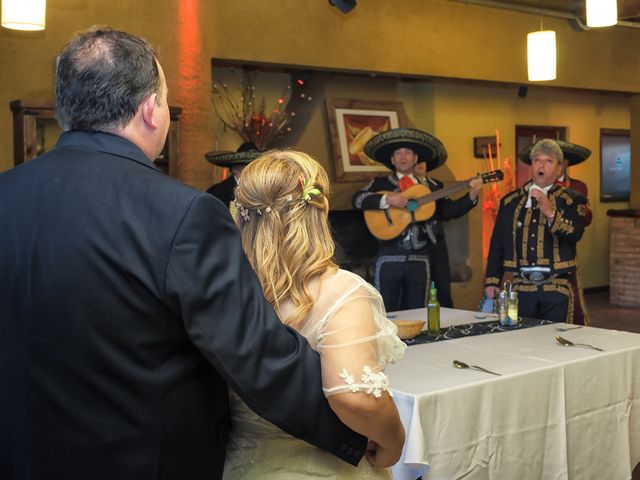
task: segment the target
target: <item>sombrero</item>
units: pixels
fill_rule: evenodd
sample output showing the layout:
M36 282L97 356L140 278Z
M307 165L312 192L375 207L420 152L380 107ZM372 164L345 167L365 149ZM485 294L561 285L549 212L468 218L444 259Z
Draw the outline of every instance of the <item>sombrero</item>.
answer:
M395 170L391 160L393 153L400 148L408 148L414 151L418 156L418 162L426 161L428 172L444 164L447 158L447 152L442 142L435 137L425 132L411 128L395 128L377 135L369 140L364 147L364 151L367 156L385 165L392 170Z
M213 164L223 167L232 168L233 166L246 165L264 153L257 149L256 145L252 142L245 142L234 152L222 151L224 152L215 151L209 152L205 154L206 160Z
M574 165L584 162L591 154L591 150L585 147L561 140L554 140L562 150L564 158L567 160L569 165ZM520 160L529 165L531 164L530 154L533 148L534 144L530 144L519 155Z

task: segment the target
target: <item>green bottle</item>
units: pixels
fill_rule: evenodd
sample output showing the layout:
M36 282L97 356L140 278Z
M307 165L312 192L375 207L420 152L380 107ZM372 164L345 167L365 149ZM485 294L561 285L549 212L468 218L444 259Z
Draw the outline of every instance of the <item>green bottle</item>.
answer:
M436 335L440 333L440 305L437 298L437 290L435 287L434 282L432 282L428 301L427 305L428 323L427 321L428 329L428 333Z

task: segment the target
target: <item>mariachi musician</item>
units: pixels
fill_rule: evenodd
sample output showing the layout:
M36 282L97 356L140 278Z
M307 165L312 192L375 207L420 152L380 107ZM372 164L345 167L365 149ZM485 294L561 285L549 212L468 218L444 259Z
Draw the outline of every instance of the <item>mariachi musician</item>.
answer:
M428 286L432 280L438 289L439 302L443 306L452 307L448 258L442 221L460 217L476 205L482 180L476 178L463 183L463 188L471 188L470 192L456 200L442 198L431 204L422 205L420 209L430 207L435 212L427 218L421 217L418 212L412 213L409 222L390 238L373 233L379 240L379 248L375 268L375 286L382 295L387 311L421 308L425 306ZM366 212L374 210L384 211L382 218L391 218L390 211L407 212L410 195L402 193L419 185L422 192L442 190L444 184L427 176L421 182L414 176L414 168L417 162L424 161L429 172L444 164L447 158L446 149L438 139L427 133L413 128L396 128L373 137L365 146L366 155L390 168L393 172L388 175L374 178L368 185L353 195L353 206Z
M536 143L530 151L531 180L521 187L505 195L501 200L500 207L492 235L487 263L485 295L493 299L506 275L512 277L514 289L519 293L519 312L522 316L569 323L573 321L574 296L572 284L576 271L576 247L584 232L586 209L586 199L581 194L555 184L562 170L563 153L556 141L545 139Z
M226 179L209 187L207 192L220 200L229 208L233 211L233 205L232 203L235 198L235 190L238 184L240 175L243 169L252 161L264 153L257 148L254 142L245 142L238 147L237 152L210 152L205 155L207 161L221 167L225 167L229 169L229 174Z
M586 184L579 180L569 177L568 167L581 163L588 159L591 154L591 150L585 147L565 141L557 140L556 141L562 151L564 159L562 164L559 178L554 182L559 186L564 187L581 194L587 199L587 203L584 207L584 224L586 228L592 223L592 212L588 202L588 189ZM576 269L575 273L571 278L571 286L573 293L572 299L573 303L572 314L572 318L568 319L569 323L589 325L589 318L583 294L583 290L577 258L576 259ZM519 156L521 161L529 165L531 164L530 156L533 144L523 150Z

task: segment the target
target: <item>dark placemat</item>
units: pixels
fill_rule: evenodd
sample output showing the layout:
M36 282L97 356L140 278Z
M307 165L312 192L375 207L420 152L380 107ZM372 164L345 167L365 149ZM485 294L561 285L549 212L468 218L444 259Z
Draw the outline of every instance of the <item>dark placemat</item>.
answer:
M501 326L498 320L483 322L456 325L441 329L439 335L423 333L413 339L407 340L402 340L408 345L414 345L454 339L464 337L511 331L551 324L555 322L547 320L528 318L521 318L521 322L514 326Z

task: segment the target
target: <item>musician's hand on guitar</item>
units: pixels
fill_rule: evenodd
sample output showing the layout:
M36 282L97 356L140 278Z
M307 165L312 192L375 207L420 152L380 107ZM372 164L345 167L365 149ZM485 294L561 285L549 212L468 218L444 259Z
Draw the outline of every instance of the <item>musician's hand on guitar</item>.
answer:
M469 183L469 185L471 189L469 193L470 198L473 202L478 196L479 192L483 185L483 180L477 177L472 179Z
M408 202L408 199L404 197L401 193L387 193L386 198L387 202L390 206L398 208L405 208Z

